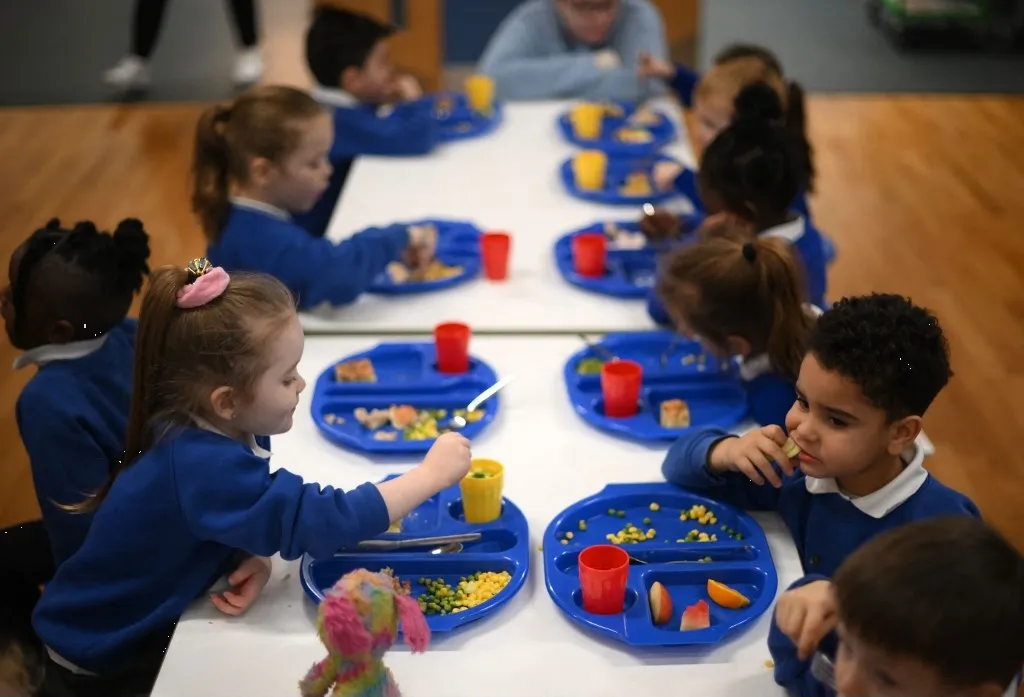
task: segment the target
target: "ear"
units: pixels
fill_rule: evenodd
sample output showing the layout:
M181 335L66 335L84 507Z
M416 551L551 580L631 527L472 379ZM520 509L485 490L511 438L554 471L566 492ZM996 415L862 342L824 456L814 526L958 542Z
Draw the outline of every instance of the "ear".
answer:
M326 636L330 643L329 648L346 656L354 656L368 652L372 647L372 638L365 627L359 614L352 602L347 598L329 595L321 604L321 612Z
M210 405L213 412L218 418L223 420L228 421L234 418L238 405L232 388L227 386L222 386L215 389L210 396Z
M64 344L73 341L75 334L75 329L69 321L65 320L57 320L50 328L48 332L48 343L55 344Z
M415 653L424 651L429 643L431 634L425 618L417 602L408 596L395 595L395 604L402 626L403 637Z
M349 66L343 70L339 80L339 85L342 90L354 93L358 88L361 74L361 70L357 67L353 66Z
M892 455L898 455L907 449L915 440L922 430L922 420L920 416L909 416L892 423L889 428L889 439L888 452Z
M269 159L261 157L256 157L251 160L249 167L249 179L251 183L257 187L264 187L269 183L274 171L274 165Z
M747 359L751 354L752 350L750 342L744 338L735 335L727 337L726 348L731 356L739 356Z

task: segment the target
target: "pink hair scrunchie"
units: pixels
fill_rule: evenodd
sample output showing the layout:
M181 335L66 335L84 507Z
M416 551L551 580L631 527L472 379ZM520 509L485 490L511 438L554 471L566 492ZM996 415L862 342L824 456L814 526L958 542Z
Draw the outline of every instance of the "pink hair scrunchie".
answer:
M176 305L183 309L193 309L204 305L223 294L229 283L230 277L222 267L213 267L206 259L192 261L187 269L191 276L197 276L193 281L179 290L176 296Z

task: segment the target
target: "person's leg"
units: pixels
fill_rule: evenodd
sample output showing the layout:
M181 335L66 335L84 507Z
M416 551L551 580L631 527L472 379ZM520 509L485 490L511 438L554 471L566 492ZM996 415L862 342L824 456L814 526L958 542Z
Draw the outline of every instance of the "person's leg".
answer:
M150 81L148 61L156 45L166 8L167 0L136 0L132 26L132 52L106 73L105 79L108 84L124 89L136 89L148 85Z
M243 48L236 58L233 76L234 82L240 86L250 85L258 81L262 75L263 69L263 62L258 50L258 31L255 0L229 0L230 12L233 17L239 40Z
M51 580L56 570L48 535L41 519L0 530L0 558L6 566L17 572L27 581L36 586L44 585Z

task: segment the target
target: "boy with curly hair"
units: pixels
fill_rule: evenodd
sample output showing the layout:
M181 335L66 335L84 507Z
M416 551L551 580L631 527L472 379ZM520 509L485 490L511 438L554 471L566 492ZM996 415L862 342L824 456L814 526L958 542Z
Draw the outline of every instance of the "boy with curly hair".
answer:
M948 345L936 317L899 295L875 294L842 299L817 320L796 383L796 401L786 417L786 431L779 425L764 425L738 438L720 429L694 429L679 439L669 451L661 469L667 481L749 510L777 510L793 535L805 572L830 577L848 555L874 536L912 521L946 515L980 516L971 500L938 482L923 467L924 452L914 442L922 429L922 416L951 376Z

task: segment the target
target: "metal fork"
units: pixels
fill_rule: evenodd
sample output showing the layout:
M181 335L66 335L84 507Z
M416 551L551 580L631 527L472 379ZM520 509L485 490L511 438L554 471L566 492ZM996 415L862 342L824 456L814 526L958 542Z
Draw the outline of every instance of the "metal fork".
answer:
M836 690L835 679L835 670L833 661L827 656L820 652L816 652L812 658L810 669L811 674L816 680L832 690Z
M585 345L606 361L615 361L619 360L618 357L599 344L592 342L585 334L579 333L577 336L582 340Z

